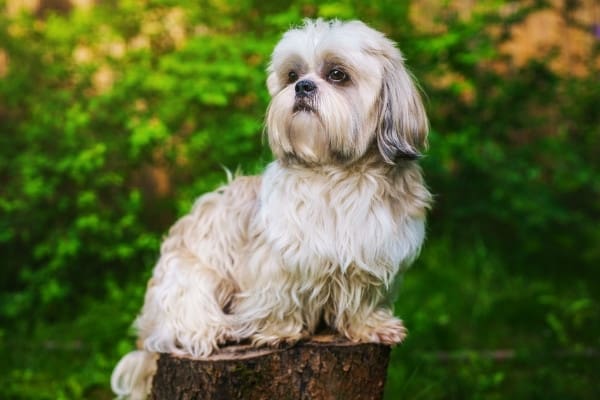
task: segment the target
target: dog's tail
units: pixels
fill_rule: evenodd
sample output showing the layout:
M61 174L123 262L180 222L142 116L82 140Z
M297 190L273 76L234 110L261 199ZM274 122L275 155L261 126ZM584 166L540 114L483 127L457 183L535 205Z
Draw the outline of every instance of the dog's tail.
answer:
M158 354L149 352L142 350L138 350L126 354L119 362L112 373L111 380L111 387L113 391L120 399L143 400L147 398L150 393L153 377L157 368L156 363L158 359Z

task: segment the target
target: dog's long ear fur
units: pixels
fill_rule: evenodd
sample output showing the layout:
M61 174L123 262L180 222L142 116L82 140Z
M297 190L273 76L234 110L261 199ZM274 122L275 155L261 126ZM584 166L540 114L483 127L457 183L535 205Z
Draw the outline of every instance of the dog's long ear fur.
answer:
M418 90L404 65L402 56L392 43L388 42L381 55L384 64L383 79L379 101L379 109L377 135L377 142L379 150L386 163L394 164L402 160L415 160L421 157L420 150L425 148L427 144L427 135L429 127L427 116Z

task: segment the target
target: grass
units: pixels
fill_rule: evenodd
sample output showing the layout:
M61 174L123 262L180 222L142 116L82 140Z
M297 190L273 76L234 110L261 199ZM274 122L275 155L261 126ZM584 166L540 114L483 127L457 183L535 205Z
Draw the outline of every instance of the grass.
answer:
M385 399L600 399L600 357L598 280L583 279L568 269L560 276L517 265L508 265L481 242L471 243L469 248L455 248L450 240L430 240L417 263L406 274L395 311L403 318L410 332L406 342L392 351ZM31 330L4 328L0 331L0 399L112 399L108 384L110 373L119 356L131 349L135 340L125 334L141 303L144 285L142 281L124 286L109 285L107 298L87 301L81 314L55 324L39 324Z
M596 383L600 376L599 331L597 282L585 282L566 268L560 281L550 274L545 276L534 269L523 266L507 266L482 243L472 243L470 249L454 249L450 242L430 242L419 262L407 273L397 305L397 314L403 317L410 333L407 342L393 351L386 390L386 399L506 399L600 399L600 387Z

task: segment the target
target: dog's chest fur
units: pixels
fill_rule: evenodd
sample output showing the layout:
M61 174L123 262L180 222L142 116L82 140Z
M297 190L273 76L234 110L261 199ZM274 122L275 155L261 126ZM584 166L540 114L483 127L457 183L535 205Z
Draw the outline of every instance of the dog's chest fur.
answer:
M316 170L297 167L284 167L277 162L269 166L263 177L256 223L264 233L266 240L281 256L284 267L292 269L310 269L317 275L336 269L344 274L352 265L387 283L398 270L401 262L416 256L424 236L423 220L407 215L406 208L400 204L393 185L381 169L358 169L350 171L342 168L333 168Z

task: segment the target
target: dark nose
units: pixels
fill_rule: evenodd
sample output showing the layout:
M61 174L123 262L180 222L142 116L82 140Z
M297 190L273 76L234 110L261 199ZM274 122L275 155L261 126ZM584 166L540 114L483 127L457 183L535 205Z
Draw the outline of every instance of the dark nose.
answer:
M313 81L307 80L302 80L298 82L297 82L295 86L295 91L297 96L307 96L313 94L317 87L316 86Z

